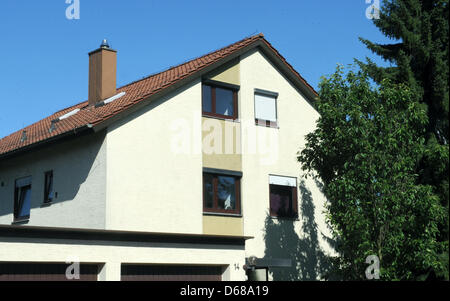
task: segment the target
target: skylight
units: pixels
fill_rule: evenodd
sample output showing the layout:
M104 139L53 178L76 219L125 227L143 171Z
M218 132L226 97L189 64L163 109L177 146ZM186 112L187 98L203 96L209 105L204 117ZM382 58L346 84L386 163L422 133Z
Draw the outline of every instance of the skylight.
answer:
M58 120L59 121L63 120L69 117L74 115L80 111L80 109L75 109L67 113L66 114L59 117Z
M126 92L122 92L120 93L119 93L95 105L97 107L105 105L114 101L120 98L126 94Z

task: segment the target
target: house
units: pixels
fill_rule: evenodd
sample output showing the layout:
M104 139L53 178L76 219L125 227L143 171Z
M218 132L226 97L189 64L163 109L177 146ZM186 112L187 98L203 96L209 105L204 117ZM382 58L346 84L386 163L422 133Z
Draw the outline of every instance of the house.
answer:
M20 279L147 280L287 280L318 279L324 269L324 257L332 251L323 210L326 199L321 193L319 184L310 179L304 179L296 155L305 142L304 136L313 130L319 113L311 106L318 94L262 35L258 34L164 71L116 89L116 50L111 49L106 41L89 55L89 100L60 111L0 140L0 280Z

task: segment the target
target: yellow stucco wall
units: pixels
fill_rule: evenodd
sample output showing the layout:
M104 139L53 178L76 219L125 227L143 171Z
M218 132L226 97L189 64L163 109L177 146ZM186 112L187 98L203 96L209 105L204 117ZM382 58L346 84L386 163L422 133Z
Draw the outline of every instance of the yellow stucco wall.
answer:
M235 121L222 120L216 118L202 117L202 151L202 167L236 171L241 171L242 167L241 144L241 130L240 123ZM203 218L203 234L232 235L243 235L243 221L242 217L211 216L205 215ZM240 69L238 59L222 66L215 70L204 78L236 85L240 85Z
M243 229L243 218L241 217L212 216L206 215L203 218L203 229L204 234L219 235L229 235L242 236L244 232Z
M215 118L203 117L202 123L203 167L240 171L242 163L241 156L241 130L239 122L219 119ZM236 85L240 85L240 69L239 60L233 60L210 73L205 78Z
M237 171L241 171L242 166L241 145L241 130L240 123L236 122L212 118L206 117L202 117L202 145L203 155L202 157L203 167Z
M228 83L236 85L240 85L240 68L238 59L233 61L220 67L207 76L205 77L214 80Z

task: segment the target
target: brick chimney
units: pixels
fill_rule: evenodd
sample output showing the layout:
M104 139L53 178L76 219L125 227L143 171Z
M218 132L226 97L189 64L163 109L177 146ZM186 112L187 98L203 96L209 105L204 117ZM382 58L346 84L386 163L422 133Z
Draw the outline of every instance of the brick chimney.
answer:
M110 48L106 40L103 40L100 48L89 53L89 95L88 99L89 105L94 105L97 103L115 95L116 93L116 80L117 58L117 51Z

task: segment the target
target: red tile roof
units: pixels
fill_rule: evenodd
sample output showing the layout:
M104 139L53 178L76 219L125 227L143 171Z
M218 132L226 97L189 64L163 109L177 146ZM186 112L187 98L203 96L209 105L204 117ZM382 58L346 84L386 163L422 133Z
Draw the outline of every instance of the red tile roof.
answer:
M244 48L258 42L264 43L307 88L315 95L318 95L314 90L294 69L263 36L261 33L242 40L223 48L169 69L123 86L117 89L117 93L126 92L124 96L108 104L98 107L88 106L88 100L68 108L62 110L50 116L20 130L10 135L0 139L0 157L12 152L16 151L53 138L57 138L66 133L76 131L88 125L96 126L130 107L176 83L227 57ZM52 121L70 112L75 109L81 109L78 113L57 122L54 130L50 132ZM27 139L22 139L25 135Z

